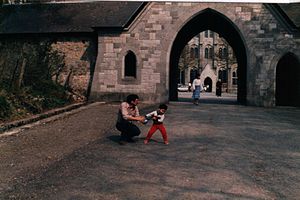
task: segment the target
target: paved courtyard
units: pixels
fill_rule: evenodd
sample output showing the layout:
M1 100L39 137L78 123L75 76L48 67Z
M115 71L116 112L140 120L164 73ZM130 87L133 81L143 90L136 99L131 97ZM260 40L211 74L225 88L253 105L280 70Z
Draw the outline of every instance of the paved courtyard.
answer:
M132 143L121 146L117 143L119 136L114 126L118 104L93 104L86 107L81 110L46 123L42 122L18 133L0 136L0 199L31 199L106 200L125 199L152 200L156 199L185 200L193 199L197 200L234 199L257 200L270 199L299 199L300 193L300 109L289 107L265 108L236 105L234 97L219 99L211 99L203 97L199 106L193 105L189 100L188 94L179 102L170 102L165 122L170 144L164 146L160 133L154 134L153 140L147 145L143 145L143 140L151 124L140 125L142 132L136 143ZM156 107L144 107L141 112L146 113Z

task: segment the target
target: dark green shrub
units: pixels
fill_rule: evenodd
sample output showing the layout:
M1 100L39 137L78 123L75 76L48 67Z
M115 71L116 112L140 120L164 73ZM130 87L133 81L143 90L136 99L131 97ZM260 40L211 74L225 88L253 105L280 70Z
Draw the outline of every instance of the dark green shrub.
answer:
M0 96L0 119L4 119L8 118L11 114L11 107L9 103L4 96Z

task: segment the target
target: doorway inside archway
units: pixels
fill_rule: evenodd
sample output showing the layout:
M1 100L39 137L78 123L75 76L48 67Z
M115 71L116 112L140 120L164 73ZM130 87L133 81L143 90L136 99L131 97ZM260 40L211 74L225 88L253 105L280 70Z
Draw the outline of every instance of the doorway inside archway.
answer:
M282 57L279 61L277 65L276 72L276 92L275 96L276 100L276 105L279 106L295 106L299 107L300 105L300 63L296 56L292 53L288 53Z
M212 79L209 77L208 77L204 79L204 82L205 92L212 92Z
M229 19L222 14L210 9L202 10L197 15L184 25L177 35L173 43L170 56L170 66L169 97L171 101L178 101L178 97L177 82L179 74L182 70L181 66L183 63L181 56L182 52L195 55L194 64L191 69L202 73L206 67L215 70L218 68L217 62L211 57L218 55L228 55L228 47L232 48L233 56L236 60L236 65L238 66L234 72L235 78L234 82L235 84L235 90L230 90L236 92L236 101L242 104L246 102L246 75L247 61L246 52L243 40L238 29L236 27ZM204 46L201 42L201 36L199 36L202 31L204 36L215 38L211 35L215 34L227 42L222 48L217 47L214 43ZM185 49L186 45L193 39L198 37L198 44L195 45L187 51ZM224 69L226 69L227 75L231 75L234 71L229 71L233 67L225 64ZM201 57L201 52L203 57L212 60L212 63L205 63L205 61L200 59ZM212 79L212 86L215 78L217 80L218 76L216 72L214 79ZM230 79L225 79L227 81L233 82L232 76ZM228 88L228 82L223 85ZM198 52L199 57L196 56ZM226 58L224 62L226 63Z

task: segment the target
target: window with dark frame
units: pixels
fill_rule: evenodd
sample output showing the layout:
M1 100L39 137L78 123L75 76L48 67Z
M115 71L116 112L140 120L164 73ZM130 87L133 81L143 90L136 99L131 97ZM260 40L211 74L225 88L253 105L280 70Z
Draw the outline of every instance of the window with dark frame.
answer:
M196 47L194 51L195 55L195 58L199 58L199 48Z
M125 77L132 77L136 78L136 67L137 69L136 62L136 58L135 54L131 51L128 51L128 52L125 57Z
M212 59L213 57L213 52L214 54L213 49L211 46L209 49L209 58Z
M205 58L208 58L208 48L205 48Z
M232 83L233 85L237 85L237 77L236 72L233 72L232 75Z
M223 49L221 48L219 48L219 56L222 60L223 56Z
M227 70L224 69L220 69L218 72L218 79L221 79L222 84L223 83L227 83Z
M194 58L194 48L191 48L190 51L190 58Z

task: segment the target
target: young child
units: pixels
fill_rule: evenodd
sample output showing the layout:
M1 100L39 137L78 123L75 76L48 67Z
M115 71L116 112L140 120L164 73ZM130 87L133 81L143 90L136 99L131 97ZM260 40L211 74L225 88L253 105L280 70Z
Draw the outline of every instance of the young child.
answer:
M159 104L159 109L150 113L146 115L146 119L148 120L151 119L153 120L153 124L148 132L148 133L144 141L144 144L148 144L148 143L150 139L157 129L159 129L162 135L164 142L164 144L168 145L169 144L166 130L163 124L163 121L165 117L165 112L167 111L168 107L166 104L161 104L160 106ZM144 122L147 123L147 121Z

